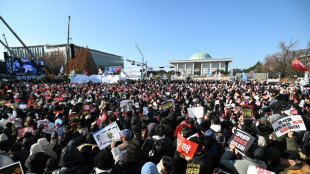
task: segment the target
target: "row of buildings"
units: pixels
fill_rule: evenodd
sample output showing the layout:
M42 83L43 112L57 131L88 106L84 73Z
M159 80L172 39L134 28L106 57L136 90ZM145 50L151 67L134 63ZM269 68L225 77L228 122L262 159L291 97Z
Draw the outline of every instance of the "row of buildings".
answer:
M177 71L186 76L196 75L203 76L218 70L226 71L230 71L230 65L233 59L234 58L213 58L207 53L201 52L197 52L190 57L186 60L172 60L168 62L175 68L170 69ZM124 70L124 58L121 56L92 49L89 49L92 57L97 66L103 67L104 69L108 69L108 67L113 67L118 66ZM52 52L58 51L63 52L65 56L66 44L62 44L54 45L45 44L41 45L28 46L28 49L39 59L45 54L54 53ZM28 54L26 49L22 47L10 47L11 51L13 52L15 56L20 57L30 58L32 56ZM75 50L82 47L75 45Z

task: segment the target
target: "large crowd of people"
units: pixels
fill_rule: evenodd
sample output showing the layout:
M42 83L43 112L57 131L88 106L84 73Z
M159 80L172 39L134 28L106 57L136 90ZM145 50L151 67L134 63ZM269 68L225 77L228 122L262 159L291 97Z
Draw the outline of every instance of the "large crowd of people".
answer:
M103 174L156 174L160 173L175 174L239 173L246 174L250 165L276 173L310 173L310 150L309 137L310 115L310 88L287 82L271 83L253 81L249 82L227 81L171 81L167 80L133 81L127 80L112 84L93 83L77 84L62 82L33 83L29 82L0 82L0 168L19 161L25 173L46 174L86 174L90 173ZM289 130L286 134L278 137L272 126L277 120L287 117L295 117L301 115L306 130L296 131ZM121 142L112 138L111 144L100 150L92 134L116 122L120 130ZM244 154L238 150L235 142L227 143L237 129L255 138L248 150ZM178 150L178 139L175 132L180 136L198 145L192 158L185 158ZM203 117L193 117L189 115L188 108L203 107ZM244 105L252 106L252 115L245 117L242 109ZM134 104L126 109L120 105L123 100L133 100ZM174 105L164 109L163 104L170 100Z

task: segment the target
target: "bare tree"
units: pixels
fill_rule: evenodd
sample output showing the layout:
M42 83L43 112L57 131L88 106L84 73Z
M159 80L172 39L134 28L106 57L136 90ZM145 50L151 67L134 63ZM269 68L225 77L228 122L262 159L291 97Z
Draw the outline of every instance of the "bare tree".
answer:
M48 72L55 75L58 75L60 71L62 65L65 69L64 62L66 57L65 57L64 53L58 50L59 51L51 52L47 53L42 56L42 60L43 59L45 63L45 67Z

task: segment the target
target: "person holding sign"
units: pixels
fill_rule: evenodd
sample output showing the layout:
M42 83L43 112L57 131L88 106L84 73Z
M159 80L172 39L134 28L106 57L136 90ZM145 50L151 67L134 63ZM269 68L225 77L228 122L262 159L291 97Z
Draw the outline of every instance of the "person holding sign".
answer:
M238 154L238 152L236 149L236 144L235 142L231 142L229 146L226 150L222 157L221 156L220 164L232 173L247 174L247 170L250 165L252 165L267 169L267 166L264 161L260 160L263 156L264 154L264 150L256 145L257 144L252 144L250 148L247 152L242 158L243 159L231 160L235 153Z
M287 135L286 140L287 150L284 151L279 154L280 158L280 162L276 167L271 170L276 172L277 173L281 173L279 174L291 172L292 173L306 173L310 171L310 166L305 163L302 163L301 161L300 154L298 153L296 144L295 140L293 136L293 132L291 131L289 131Z

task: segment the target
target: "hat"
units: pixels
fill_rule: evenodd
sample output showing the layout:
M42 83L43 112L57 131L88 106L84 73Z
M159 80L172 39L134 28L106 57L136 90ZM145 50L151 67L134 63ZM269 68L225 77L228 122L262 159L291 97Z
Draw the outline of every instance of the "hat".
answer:
M43 151L40 144L38 143L36 143L32 145L30 149L30 155L37 154L35 153L43 152Z
M133 134L131 130L127 129L125 129L121 131L121 135L126 139L131 139Z
M156 165L155 164L151 162L148 162L144 164L141 170L141 174L158 174L158 170Z
M250 148L249 147L249 151L251 154L255 159L261 159L264 155L264 149L260 147L256 144L252 144Z
M279 154L280 158L294 160L300 160L300 156L298 152L293 150L287 150L283 152L282 152Z
M279 119L283 117L279 114L272 114L274 115L270 115L268 120L272 123L273 123Z
M36 142L42 146L47 146L49 143L46 138L41 138Z

